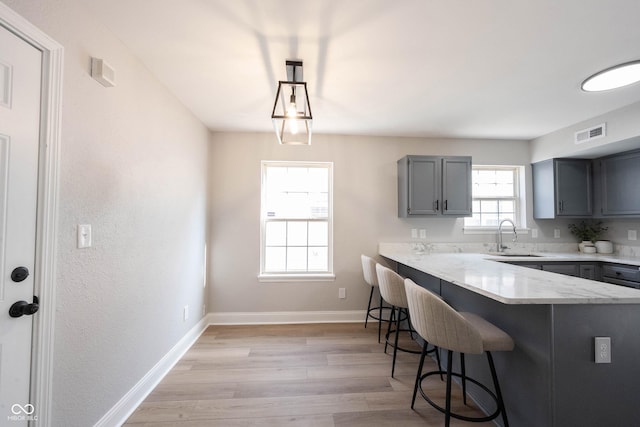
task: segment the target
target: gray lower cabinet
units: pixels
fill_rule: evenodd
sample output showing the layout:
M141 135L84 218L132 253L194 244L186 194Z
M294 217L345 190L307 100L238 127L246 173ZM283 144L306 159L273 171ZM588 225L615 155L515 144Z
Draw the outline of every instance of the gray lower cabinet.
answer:
M582 263L578 265L579 273L579 277L587 279L599 281L601 279L600 274L600 267L596 264L590 264Z
M640 268L636 266L617 264L606 263L602 265L602 281L609 283L640 289Z
M577 264L571 263L561 263L559 262L557 263L542 264L542 270L556 273L566 275L579 277L579 269Z
M471 157L461 156L450 157L409 155L397 161L398 173L398 217L407 217L450 216L454 217L470 216L472 208L471 189Z
M561 261L541 263L537 262L516 261L514 262L508 262L508 263L528 268L536 269L555 273L599 281L601 278L599 263L583 262L563 262ZM636 270L640 275L640 270Z
M599 162L600 188L601 193L600 196L601 207L600 212L603 216L640 216L640 151L634 151L606 157L596 160Z
M583 159L551 159L546 161L532 164L533 184L533 205L534 219L551 219L559 217L592 217L592 165L591 160Z

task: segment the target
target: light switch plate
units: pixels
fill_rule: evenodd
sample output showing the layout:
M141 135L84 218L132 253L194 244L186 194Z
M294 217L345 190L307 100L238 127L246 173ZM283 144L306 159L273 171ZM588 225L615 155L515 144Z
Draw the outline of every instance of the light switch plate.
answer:
M426 229L420 229L419 231L420 239L426 239Z
M531 229L531 237L535 239L538 238L538 229Z
M92 246L92 232L90 224L79 224L77 230L77 246L79 249L83 248L87 248Z
M560 229L554 229L554 238L560 238Z
M637 240L637 230L628 230L628 240L633 241Z
M411 230L411 238L416 239L418 238L418 230L414 228L412 229Z

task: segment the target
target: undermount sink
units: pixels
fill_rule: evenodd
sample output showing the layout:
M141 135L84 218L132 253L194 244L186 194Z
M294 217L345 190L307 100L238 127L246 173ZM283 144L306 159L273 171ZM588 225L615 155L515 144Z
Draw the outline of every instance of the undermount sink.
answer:
M509 253L499 252L501 253L499 253L495 252L490 254L494 256L513 257L541 257L541 255L529 254L531 253L523 254L513 253Z

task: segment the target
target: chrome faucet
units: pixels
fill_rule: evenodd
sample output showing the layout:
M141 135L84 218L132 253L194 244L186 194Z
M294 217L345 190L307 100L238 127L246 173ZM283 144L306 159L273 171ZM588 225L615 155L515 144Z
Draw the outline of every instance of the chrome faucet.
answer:
M512 225L513 229L514 237L512 241L514 243L517 239L516 227L514 223L509 219L505 219L500 222L498 229L498 235L497 252L503 252L504 250L509 248L505 245L503 245L502 238L502 227L505 222L509 222Z

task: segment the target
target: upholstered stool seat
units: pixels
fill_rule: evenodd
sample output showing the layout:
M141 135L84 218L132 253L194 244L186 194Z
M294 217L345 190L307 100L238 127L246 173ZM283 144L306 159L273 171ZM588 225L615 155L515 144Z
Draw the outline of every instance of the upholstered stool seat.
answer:
M411 279L405 279L405 287L411 320L415 329L422 338L439 347L447 350L447 371L433 371L422 375L424 353L421 357L415 383L411 407L414 407L416 395L419 388L421 394L432 406L445 414L445 425L449 426L451 417L467 421L480 422L493 420L501 414L503 419L504 426L508 427L508 420L491 352L496 351L512 351L515 343L508 334L476 314L456 311L438 296L416 284ZM466 381L472 382L492 397L496 404L496 410L489 415L482 417L470 417L451 412L451 379L455 376L461 379L466 404ZM464 358L464 354L486 354L495 392L490 390L487 386L472 378L466 377ZM446 402L444 408L435 403L427 396L422 387L423 380L429 376L446 374L447 379L446 392ZM461 373L452 372L452 352L458 352L461 356Z
M377 278L376 267L377 262L372 258L363 254L361 258L364 279L366 284L370 287L370 291L369 300L367 308L367 312L365 318L365 329L367 326L369 318L371 318L378 321L378 341L380 344L381 338L381 326L382 322L389 322L391 314L391 307L383 305L383 299L381 295L379 295L379 305L374 307L371 306L375 290L380 288L379 287ZM383 317L383 312L388 313L387 317Z
M398 339L401 332L408 332L413 339L415 332L411 327L410 321L408 322L409 328L401 328L402 321L409 319L408 303L405 291L404 280L401 276L392 270L377 263L376 269L380 291L383 300L392 306L391 322L388 325L385 346L385 353L389 344L393 349L393 356L391 377L395 376L394 375L397 350L410 353L420 354L420 350L413 350L398 346ZM395 319L395 329L391 330L391 324ZM390 343L390 335L394 334L394 340ZM428 351L431 352L437 352L435 348ZM425 341L424 347L425 349L427 344Z

